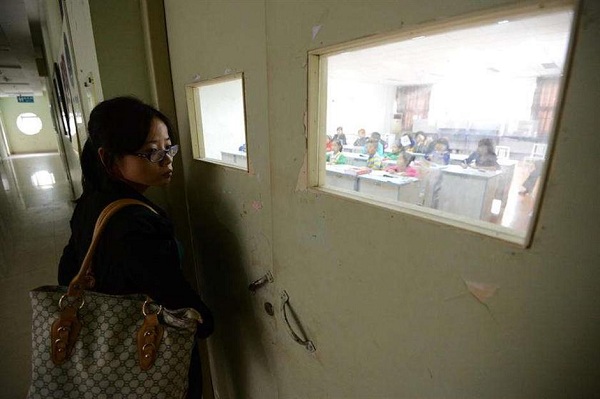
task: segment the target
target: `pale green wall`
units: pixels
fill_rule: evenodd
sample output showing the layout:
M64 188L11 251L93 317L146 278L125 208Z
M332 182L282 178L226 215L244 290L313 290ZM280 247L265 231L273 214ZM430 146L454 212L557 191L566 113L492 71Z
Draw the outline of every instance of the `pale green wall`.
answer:
M395 1L258 1L254 2L171 0L165 2L174 85L192 224L204 265L199 266L208 303L215 309L218 330L210 341L215 385L220 398L541 398L592 397L600 390L600 303L599 188L598 166L600 82L598 78L600 27L600 2L583 0L583 13L546 193L530 249L523 249L506 242L318 192L296 189L306 151L304 117L307 107L307 51L320 47L508 3L500 0L477 2L469 0ZM255 169L249 174L192 160L184 86L198 75L203 79L219 76L229 71L246 73L248 148ZM289 292L293 306L318 350L313 356L290 339L280 315L280 292ZM466 290L465 279L501 287L485 306ZM276 281L252 296L245 285L271 268ZM265 301L273 302L277 311L273 319L262 310ZM312 40L312 27L322 25L316 40Z
M58 150L56 134L50 113L49 105L47 96L44 92L44 95L34 97L34 103L18 103L16 97L12 97L0 98L0 108L3 119L3 125L6 130L7 140L11 154L35 153L48 152L57 152ZM36 114L42 121L42 129L38 134L31 136L27 136L18 129L16 121L19 114L29 112Z
M129 0L90 0L89 4L91 16L103 95L105 99L121 95L133 95L146 102L151 102L152 100L149 88L149 80L146 63L140 7L139 1Z

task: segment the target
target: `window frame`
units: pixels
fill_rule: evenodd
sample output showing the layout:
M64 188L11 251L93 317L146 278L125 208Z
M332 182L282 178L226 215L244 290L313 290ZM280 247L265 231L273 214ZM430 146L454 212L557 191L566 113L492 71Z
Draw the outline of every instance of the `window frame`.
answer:
M580 0L557 0L555 1L538 1L499 7L480 11L452 18L439 22L430 22L412 27L311 50L308 53L308 79L307 129L308 133L307 146L307 188L316 192L328 194L334 197L414 216L432 222L455 227L495 238L527 248L531 246L545 192L549 167L552 161L563 111L565 94L569 79L580 16ZM479 26L500 20L519 17L524 18L547 12L569 10L574 13L565 55L565 61L559 86L554 119L550 128L545 165L541 173L538 192L533 205L533 213L527 229L521 233L514 229L443 212L436 209L422 207L407 203L392 204L364 194L325 187L326 170L324 149L326 142L327 87L327 57L349 51L353 51L388 44L421 36L436 34Z
M250 167L247 123L245 85L244 73L240 72L209 79L196 81L185 85L186 97L192 147L193 160L198 161L215 164L243 171L249 174L249 165ZM212 158L207 158L202 127L202 117L198 94L200 87L215 84L233 81L238 79L241 80L242 96L242 105L244 118L244 138L246 146L246 167Z

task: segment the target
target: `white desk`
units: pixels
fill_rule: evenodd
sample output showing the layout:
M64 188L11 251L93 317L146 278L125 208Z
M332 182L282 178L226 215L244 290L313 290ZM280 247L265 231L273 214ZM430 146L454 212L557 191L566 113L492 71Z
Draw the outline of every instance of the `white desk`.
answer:
M450 156L450 163L453 164L460 164L464 161L470 156L466 154L459 154L451 153Z
M248 168L247 159L247 155L245 152L237 151L221 151L221 157L222 161L228 163L244 167L244 168Z
M377 198L406 202L414 204L418 202L420 192L417 178L398 175L393 174L382 171L372 171L372 173L358 176L358 190L360 193L373 196Z
M352 153L344 153L344 154L347 159L348 165L351 165L361 167L365 167L367 164L368 155L366 154Z
M358 180L356 174L352 174L348 169L352 169L347 165L326 165L326 186L331 187L339 188L351 191L358 191Z
M343 152L354 153L362 153L365 147L363 146L356 146L347 144L349 145L343 145Z
M486 171L470 168L465 169L457 165L450 165L442 170L441 181L439 191L438 209L458 215L461 215L480 220L490 220L492 202L495 198L498 187L501 185L503 173L501 170L493 171Z

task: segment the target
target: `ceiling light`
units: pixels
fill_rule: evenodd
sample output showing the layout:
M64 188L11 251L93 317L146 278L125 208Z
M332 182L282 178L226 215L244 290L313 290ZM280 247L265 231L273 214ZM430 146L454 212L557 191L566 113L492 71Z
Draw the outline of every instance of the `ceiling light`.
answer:
M504 24L509 23L509 20L500 20L502 21L498 21L497 24L501 25Z

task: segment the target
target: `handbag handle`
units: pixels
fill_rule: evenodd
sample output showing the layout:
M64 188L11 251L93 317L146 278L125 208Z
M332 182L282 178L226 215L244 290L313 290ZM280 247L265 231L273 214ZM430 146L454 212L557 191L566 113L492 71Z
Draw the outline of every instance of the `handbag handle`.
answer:
M95 225L91 242L78 273L71 281L68 288L67 296L76 297L80 297L86 289L93 288L95 281L92 275L92 259L99 240L100 236L109 220L111 216L124 207L134 205L141 205L151 210L152 212L157 213L151 206L139 200L127 198L114 201L106 206L101 213L98 218Z

